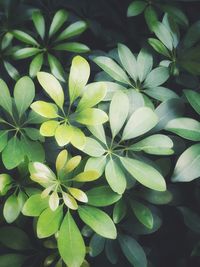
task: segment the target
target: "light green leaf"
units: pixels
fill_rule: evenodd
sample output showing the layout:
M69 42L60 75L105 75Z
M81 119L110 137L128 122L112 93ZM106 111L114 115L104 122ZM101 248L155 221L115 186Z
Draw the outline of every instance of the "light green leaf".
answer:
M102 124L98 124L100 125L87 126L87 127L92 134L94 136L103 143L106 144L106 139L105 132L104 128Z
M146 3L148 2L142 1L134 1L128 6L127 15L129 17L136 16L142 13L148 4Z
M33 141L26 137L27 136L22 136L21 141L21 147L24 155L26 155L30 161L39 161L43 162L45 158L45 153L42 144L39 142Z
M95 108L88 108L82 111L78 112L75 113L75 120L80 123L84 125L96 125L106 123L104 122L108 121L108 117L106 113L103 111L99 109Z
M59 117L58 116L58 109L56 105L52 103L50 103L43 101L37 101L31 104L31 108L37 113L42 116L46 118L51 118L51 119Z
M81 190L76 188L69 187L67 188L70 194L77 200L81 202L86 203L88 202L88 198L86 194Z
M40 70L42 66L43 62L43 54L41 53L37 55L33 58L33 59L30 65L29 70L29 75L33 78L35 77Z
M46 198L41 198L41 194L35 194L31 196L25 203L22 210L22 213L26 216L38 217L44 209L45 210L48 206L48 197Z
M145 90L145 94L162 102L171 99L175 98L179 98L179 96L173 91L167 88L159 86L160 87L150 87L146 89Z
M122 140L126 140L134 138L139 136L149 131L150 130L157 124L158 120L157 116L156 115L152 110L152 109L145 107L141 107L134 112L128 121L124 129L122 136Z
M3 210L3 215L7 223L11 223L15 221L19 215L20 213L21 208L19 204L18 199L16 196L17 195L12 194L14 195L9 196L5 202Z
M123 67L125 67L124 68L130 76L136 83L137 80L137 62L135 57L131 51L128 47L122 44L118 44L118 54Z
M9 170L14 168L20 164L23 161L24 157L23 151L22 149L20 140L15 136L11 138L2 153L2 160L5 167ZM12 154L12 158L11 156Z
M105 98L107 88L105 83L101 82L96 82L89 84L84 88L83 95L78 105L77 110L80 111L85 109L90 108L94 106L104 99L104 96Z
M145 205L140 202L139 202L135 200L131 201L131 207L135 215L140 222L148 228L151 229L153 228L153 216L150 209Z
M117 235L117 232L114 224L110 217L104 212L101 210L94 207L86 206L79 206L78 212L80 217L84 223L85 223L90 227L98 234L106 238L112 239L116 239Z
M31 79L27 76L24 76L18 80L14 88L14 98L19 115L20 118L28 108L32 102L35 96L35 88L34 84Z
M72 37L79 35L86 30L87 26L86 22L82 21L78 21L74 23L73 23L69 26L62 32L59 35L56 40L57 41L61 41L69 38Z
M59 82L53 75L46 72L39 72L37 75L38 80L40 84L46 92L54 101L61 109L63 108L64 100L64 95L63 90Z
M186 97L189 102L195 111L200 115L200 93L196 92L192 90L183 90Z
M137 59L137 63L138 77L141 83L143 81L151 70L153 65L153 58L151 54L145 49L143 48L138 55Z
M78 209L78 205L75 199L69 194L65 192L62 192L63 200L65 204L69 209L76 210Z
M12 101L9 90L6 83L1 79L0 80L0 106L4 108L2 109L5 109L8 113L12 114Z
M147 75L147 76L144 82L144 87L156 87L164 83L169 77L169 69L166 67L158 67L154 69Z
M57 232L58 231L63 218L63 210L62 206L60 207L54 211L53 211L49 208L45 209L41 214L37 222L37 234L38 238L45 238L51 236Z
M137 267L147 267L147 259L145 253L143 249L140 245L136 240L129 236L124 235L120 235L119 240L120 245L123 252L125 256L131 264L132 266Z
M173 154L173 143L171 139L167 136L162 134L157 134L150 136L130 146L129 149L135 151L143 151L149 154L158 155L169 155Z
M73 103L76 99L78 97L82 94L84 88L88 81L90 74L90 67L88 63L84 58L80 56L77 56L73 58L72 63L70 70L69 79L69 83L68 85L69 87L70 103Z
M114 192L118 193L119 194L123 194L126 188L126 179L125 175L119 165L111 157L106 166L105 171L105 176L108 183Z
M179 158L176 164L172 178L172 181L175 182L188 182L200 177L200 144L196 144L194 145L193 145L184 151Z
M71 267L76 267L81 266L84 260L86 252L84 241L78 228L76 224L69 211L68 211L63 221L59 232L58 239L58 249L61 256L63 260L66 264L67 265Z
M55 133L55 138L59 146L63 146L67 144L71 141L72 135L73 134L72 129L69 125L63 125L65 124L57 126Z
M89 191L86 192L88 199L88 204L94 206L99 207L103 207L111 205L118 201L121 197L121 195L116 193L111 190L109 186L100 186L89 190Z
M20 75L18 71L12 64L5 60L4 59L3 64L6 70L11 78L17 81L20 77Z
M89 158L85 166L85 171L91 170L95 170L97 169L99 173L99 178L102 175L105 169L106 161L106 156L100 156L102 157L94 158Z
M40 11L35 11L32 16L33 22L36 29L41 38L43 39L45 35L45 23L44 18L41 13Z
M147 187L154 190L161 191L165 191L166 189L166 185L165 180L161 174L154 168L146 163L135 159L127 158L123 158L121 157L120 159L124 167L138 182Z
M58 210L57 209L59 205L59 197L57 192L55 191L52 193L51 194L49 198L49 206L52 211Z
M125 122L127 118L129 111L129 100L127 96L127 95L122 92L116 92L113 97L110 106L109 113L109 117L110 125L112 133L113 138L118 134ZM120 106L119 104L120 102Z
M190 118L186 118L182 117L183 118L177 118L172 120L168 122L165 128L167 130L171 132L175 133L180 136L189 140L196 141L200 141L200 123L196 120Z
M98 56L100 57L96 57L93 61L101 68L107 73L114 79L117 81L127 84L131 85L131 83L127 75L121 67L113 60L107 57L103 56Z
M159 40L171 51L172 51L173 47L173 39L171 34L168 30L165 25L158 21L154 23L153 28L154 29L152 29Z
M92 138L88 137L86 137L86 142L84 147L82 151L90 156L94 157L98 157L102 156L105 152L105 150L101 145L99 142Z

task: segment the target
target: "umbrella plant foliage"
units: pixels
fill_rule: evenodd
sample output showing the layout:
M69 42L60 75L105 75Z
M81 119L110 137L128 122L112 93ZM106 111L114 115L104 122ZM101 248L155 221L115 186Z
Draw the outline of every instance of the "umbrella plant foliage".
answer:
M140 0L126 3L116 2L116 6L110 1L77 1L15 1L1 1L0 24L0 174L0 267L36 267L40 266L51 267L129 266L138 267L177 266L175 267L199 266L199 252L200 218L199 214L200 140L199 44L200 36L199 18L190 16L191 1L155 1ZM142 17L135 17L144 12L145 19L142 23ZM14 18L15 11L23 16ZM68 57L68 53L73 53L73 57Z

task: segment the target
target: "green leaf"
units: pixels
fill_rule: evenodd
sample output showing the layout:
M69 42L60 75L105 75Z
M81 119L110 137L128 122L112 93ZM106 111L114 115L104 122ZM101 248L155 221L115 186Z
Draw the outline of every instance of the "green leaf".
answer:
M151 54L145 49L143 48L138 55L137 59L137 63L138 77L141 83L143 81L151 70L153 65L153 58Z
M11 138L2 153L2 160L5 167L9 170L14 168L20 164L23 161L24 157L23 151L22 149L20 140L15 136ZM12 158L11 156L12 154Z
M53 211L49 208L45 209L41 214L37 222L37 234L38 238L45 238L50 236L54 234L58 231L63 218L63 210L62 206Z
M34 84L31 79L27 76L24 76L18 80L14 88L14 98L15 102L19 115L20 118L29 107L33 100L35 96L35 88Z
M0 151L1 153L6 146L8 141L8 132L3 130L0 130Z
M97 169L99 173L99 178L103 173L105 168L106 162L106 156L100 156L102 157L94 158L89 158L85 166L85 171L90 170L95 170Z
M26 155L30 161L38 161L43 162L45 158L45 153L42 144L39 142L29 140L27 137L23 136L22 135L21 142L21 147L24 155Z
M19 251L21 251L33 249L33 248L31 245L31 244L30 240L28 236L24 231L19 228L12 226L4 226L0 228L0 240L1 244L2 244L8 248L13 249Z
M147 5L148 5L147 2L143 1L134 1L128 6L127 15L129 17L136 16L142 13Z
M172 178L172 181L175 182L188 182L193 180L199 177L200 175L200 144L196 144L191 146L182 153L178 160L176 164Z
M20 78L20 75L17 69L11 64L7 61L4 60L3 63L6 70L12 79L17 80Z
M144 199L153 204L158 205L162 205L170 203L172 201L173 197L171 192L167 190L163 192L161 192L149 189L144 187L138 193L139 197L143 198Z
M124 167L138 182L147 187L154 190L161 191L165 191L166 189L166 185L165 180L161 174L154 168L150 165L146 163L135 159L127 158L123 158L121 157L120 159Z
M82 151L87 154L93 157L98 157L102 156L105 152L105 150L101 145L99 142L92 138L88 137L86 137L86 142L84 147Z
M31 108L37 113L42 116L46 118L51 118L49 119L57 118L58 116L58 109L56 105L52 103L50 103L43 101L37 101L31 104Z
M105 170L105 176L108 183L114 192L118 193L119 194L123 194L126 188L126 179L125 175L119 165L110 157L110 159L107 164Z
M129 236L124 235L120 235L119 240L120 245L123 252L125 256L131 264L132 266L137 267L147 267L147 261L146 256L143 249L136 240Z
M102 237L96 234L94 234L91 239L89 244L90 250L90 252L89 253L91 257L95 257L99 255L102 251L103 252L105 244L105 238Z
M113 220L115 224L119 223L126 215L127 211L127 205L123 198L122 198L114 205L113 214Z
M62 66L59 60L54 56L48 53L48 61L50 66L51 72L56 78L63 82L65 82L65 74Z
M8 113L12 114L12 101L9 90L6 83L1 79L0 80L0 106L4 108L2 109L5 109Z
M165 128L167 130L171 132L175 133L180 136L189 140L196 141L200 141L200 124L199 122L195 120L190 118L185 118L184 117L180 118L174 119L168 122Z
M88 199L88 204L94 206L99 207L103 207L111 205L118 201L121 197L121 195L116 193L111 190L109 186L98 186L100 187L93 188L86 192Z
M107 87L105 86L107 85L102 82L97 82L89 84L84 88L83 94L79 103L77 107L78 112L87 108L90 108L94 106L103 100L106 94Z
M16 196L17 195L12 195L10 196L9 196L5 202L3 210L3 215L7 223L11 223L15 221L19 215L20 213L21 208L19 204L18 199Z
M112 239L116 239L117 235L117 232L114 224L110 217L104 212L101 210L94 207L86 206L79 206L78 212L80 217L84 223L85 223L91 228L98 234L106 238Z
M139 202L135 200L131 201L131 207L135 215L140 222L148 228L151 229L153 228L153 217L150 209L146 206L140 202Z
M115 80L123 83L131 85L131 83L127 75L121 67L113 60L107 57L103 56L98 56L100 57L96 57L93 61L101 68L107 73Z
M40 70L42 66L43 62L43 55L42 53L37 55L36 55L31 62L29 69L29 75L33 78L35 77Z
M153 30L158 39L171 51L172 51L173 47L173 39L171 34L168 30L165 25L158 21L153 25Z
M189 102L195 111L200 115L200 95L199 93L192 90L183 90L186 97Z
M73 58L72 63L70 70L69 79L69 87L70 103L73 103L76 99L78 97L82 94L84 88L88 81L90 74L90 67L88 63L84 58L80 56L77 56Z
M103 111L99 109L95 108L88 108L82 111L78 112L75 113L75 121L76 121L84 125L96 125L106 123L104 122L108 121L108 117L106 113Z
M60 51L67 51L77 53L85 53L90 51L90 49L87 45L77 42L66 42L68 43L63 43L55 46L54 49Z
M4 254L0 256L0 266L3 267L11 267L9 266L21 267L27 258L27 257L21 254L13 253L7 253L9 254Z
M73 23L69 26L62 32L59 35L56 39L56 41L61 41L75 36L79 35L86 30L87 26L86 22L82 21L78 21L74 23Z
M44 18L41 13L40 11L35 11L32 16L33 22L36 29L36 30L42 39L44 38L45 34L45 23Z
M167 57L171 58L170 54L166 47L164 46L162 42L154 38L149 38L148 41L150 45L154 48L154 50L163 55Z
M145 94L162 102L171 99L175 98L179 98L179 96L173 91L167 88L159 86L160 87L150 87L147 89L145 89Z
M13 51L13 55L14 59L18 60L23 59L34 56L35 55L41 52L41 49L33 47L27 47L25 48L19 49L14 52Z
M141 107L134 112L129 119L124 129L122 136L122 140L126 140L134 138L139 136L149 131L150 130L157 124L158 120L157 116L156 115L152 110L152 109L145 107Z
M131 51L128 47L122 44L118 44L118 52L120 60L122 64L122 65L127 72L130 76L136 83L137 80L137 62L135 57Z
M146 22L151 32L153 31L153 27L154 25L158 20L157 10L155 9L153 5L148 5L145 9L144 14Z
M200 22L199 20L196 22L190 27L185 36L183 42L185 48L190 48L196 44L199 40L200 36L199 38L200 28Z
M54 101L61 109L63 108L64 100L64 95L63 90L59 82L53 75L46 72L39 72L37 75L38 80L40 84L46 92Z
M169 77L169 69L166 67L158 67L154 69L147 75L147 76L144 82L144 87L156 87L164 83Z
M15 38L27 44L34 45L32 46L36 46L40 45L38 43L33 37L26 33L22 31L18 30L15 30L11 31L11 32Z
M71 141L72 135L73 134L72 129L69 125L63 125L65 124L57 126L55 133L55 138L59 146L63 146L67 144Z
M169 155L173 154L173 149L172 151L173 146L173 142L172 141L168 136L161 134L156 134L151 136L150 136L130 146L129 149L135 151L143 151L149 154L158 155Z
M42 212L44 210L48 207L48 197L46 198L41 198L41 194L35 194L31 196L25 203L22 210L22 213L26 216L38 217Z
M50 37L56 33L61 27L68 18L69 15L67 11L63 9L59 10L58 10L54 16L52 22L50 26L49 33L49 37Z
M129 100L127 96L127 95L122 92L116 92L113 97L110 105L109 112L109 116L110 126L112 133L113 138L118 134L125 122L127 118L129 111ZM119 104L120 102L120 106Z
M84 260L86 252L84 241L78 228L76 224L69 211L68 211L63 221L59 232L58 239L58 249L61 256L63 260L66 264L67 265L71 267L76 267L81 266Z

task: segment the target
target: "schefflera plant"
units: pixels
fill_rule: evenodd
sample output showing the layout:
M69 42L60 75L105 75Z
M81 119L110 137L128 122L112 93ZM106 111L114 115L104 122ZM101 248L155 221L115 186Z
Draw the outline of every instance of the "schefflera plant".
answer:
M19 49L13 53L14 59L21 60L19 59L33 58L30 64L29 70L29 74L31 77L35 77L37 73L45 63L47 61L52 73L61 81L65 81L65 74L62 65L56 55L56 52L63 51L78 53L82 53L87 52L90 50L87 46L81 43L72 41L67 41L84 32L87 28L86 22L80 20L73 23L67 26L63 30L63 27L69 16L69 13L65 10L60 9L56 12L50 25L49 30L46 27L46 22L44 17L40 11L35 11L32 16L34 27L36 31L31 35L28 33L18 29L11 31L12 35L26 46Z
M44 72L40 72L37 74L38 80L41 85L46 92L55 103L56 104L43 101L37 101L32 104L31 107L35 112L48 119L40 126L40 131L41 135L50 137L54 136L59 146L63 146L70 143L75 147L81 149L84 147L86 140L85 134L81 128L83 126L104 124L108 119L107 113L97 108L93 108L106 96L106 85L101 82L87 84L90 74L90 67L87 61L82 56L77 56L73 58L69 76L68 87L66 101L64 104L65 99L64 92L58 80L53 75Z
M37 236L40 238L46 238L54 235L57 239L59 252L63 261L69 266L81 266L84 260L86 252L86 249L84 241L80 231L74 219L75 218L74 210L77 210L80 219L96 233L106 238L115 239L117 235L117 232L114 224L111 218L103 211L95 207L85 204L83 205L77 204L77 200L81 203L87 203L88 199L86 194L82 189L77 188L77 184L93 181L100 177L98 171L93 169L82 172L83 164L79 155L72 157L68 154L67 150L62 150L58 155L56 162L56 174L47 166L45 164L38 162L29 163L30 178L45 188L40 194L33 194L26 202L23 208L23 214L27 216L39 217L37 221Z
M105 135L105 131L102 125L95 127L88 127L93 136L89 137L86 137L86 144L83 150L86 153L91 156L87 161L85 170L93 168L99 170L102 175L105 170L105 176L108 183L114 192L121 194L123 193L128 185L127 180L128 175L136 180L143 185L151 189L159 191L166 191L166 186L165 179L157 169L153 166L152 162L145 158L141 152L153 155L169 155L173 154L173 142L169 137L163 134L154 134L148 133L151 129L155 127L158 121L158 118L156 114L151 108L145 107L141 107L135 110L133 113L129 114L129 101L128 96L124 93L119 91L115 93L110 104L109 111L109 128L111 132L111 137Z
M93 59L96 64L114 80L107 82L108 90L108 94L107 99L109 100L112 96L115 91L120 90L124 91L124 90L128 89L129 97L137 98L142 102L141 98L144 98L144 100L150 107L151 103L150 97L160 101L165 101L174 98L178 98L177 94L168 88L164 87L163 84L168 80L169 76L169 71L168 67L163 66L159 66L153 69L153 57L144 47L135 58L135 56L128 47L123 44L118 44L118 56L115 58L117 62L111 58L106 56L99 56ZM101 76L100 78L97 80L101 80Z
M33 82L28 76L24 76L17 81L14 88L14 97L11 97L10 92L6 83L1 79L0 82L0 145L0 151L2 154L2 159L4 166L8 169L12 169L19 165L24 159L25 156L30 160L36 160L43 161L45 156L44 150L42 146L41 142L44 141L44 137L40 135L39 128L38 130L35 126L45 120L40 116L29 109L30 106L35 96L35 87Z

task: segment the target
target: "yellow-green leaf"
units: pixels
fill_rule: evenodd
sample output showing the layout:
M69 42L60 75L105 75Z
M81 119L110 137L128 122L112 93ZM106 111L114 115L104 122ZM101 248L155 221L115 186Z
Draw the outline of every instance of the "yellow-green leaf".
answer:
M50 137L55 135L55 132L59 124L59 122L58 121L50 120L48 121L47 121L43 123L42 124L40 128L40 134L44 136Z
M72 196L76 199L81 202L87 203L88 201L87 195L81 190L76 188L68 187L68 190Z
M103 111L99 109L95 108L88 108L84 110L79 112L75 113L75 120L80 123L84 125L96 125L106 123L104 122L108 121L108 117L106 113Z
M93 181L99 178L99 172L95 170L87 170L89 171L85 171L80 173L72 179L78 182L86 182Z
M59 197L57 192L56 191L52 193L49 198L49 205L51 210L54 211L58 208L59 204Z
M34 102L31 106L31 108L37 113L42 116L46 118L57 118L58 116L58 109L56 105L52 103L50 103L43 101L38 101Z
M81 156L74 156L76 157L72 157L67 163L65 168L65 172L70 172L72 171L80 164L81 160Z
M38 72L37 77L39 82L48 95L53 99L58 106L62 109L64 102L64 95L63 90L59 82L53 75L46 72Z
M72 133L72 131L71 127L67 125L59 125L56 130L55 133L55 138L59 146L63 146L67 144L71 141L73 131Z
M65 150L62 150L58 155L56 161L56 168L57 172L61 171L63 169L67 162L68 156L68 152L65 148Z
M86 138L85 135L79 128L71 126L72 130L71 142L73 146L81 150L84 148L86 142Z
M90 67L88 63L84 58L80 56L77 56L73 58L72 63L70 70L69 79L69 87L70 103L73 103L76 98L82 94L83 89L87 83L90 73Z
M72 196L65 192L62 193L63 197L63 200L66 206L71 209L73 210L77 210L78 209L78 205L76 201Z

